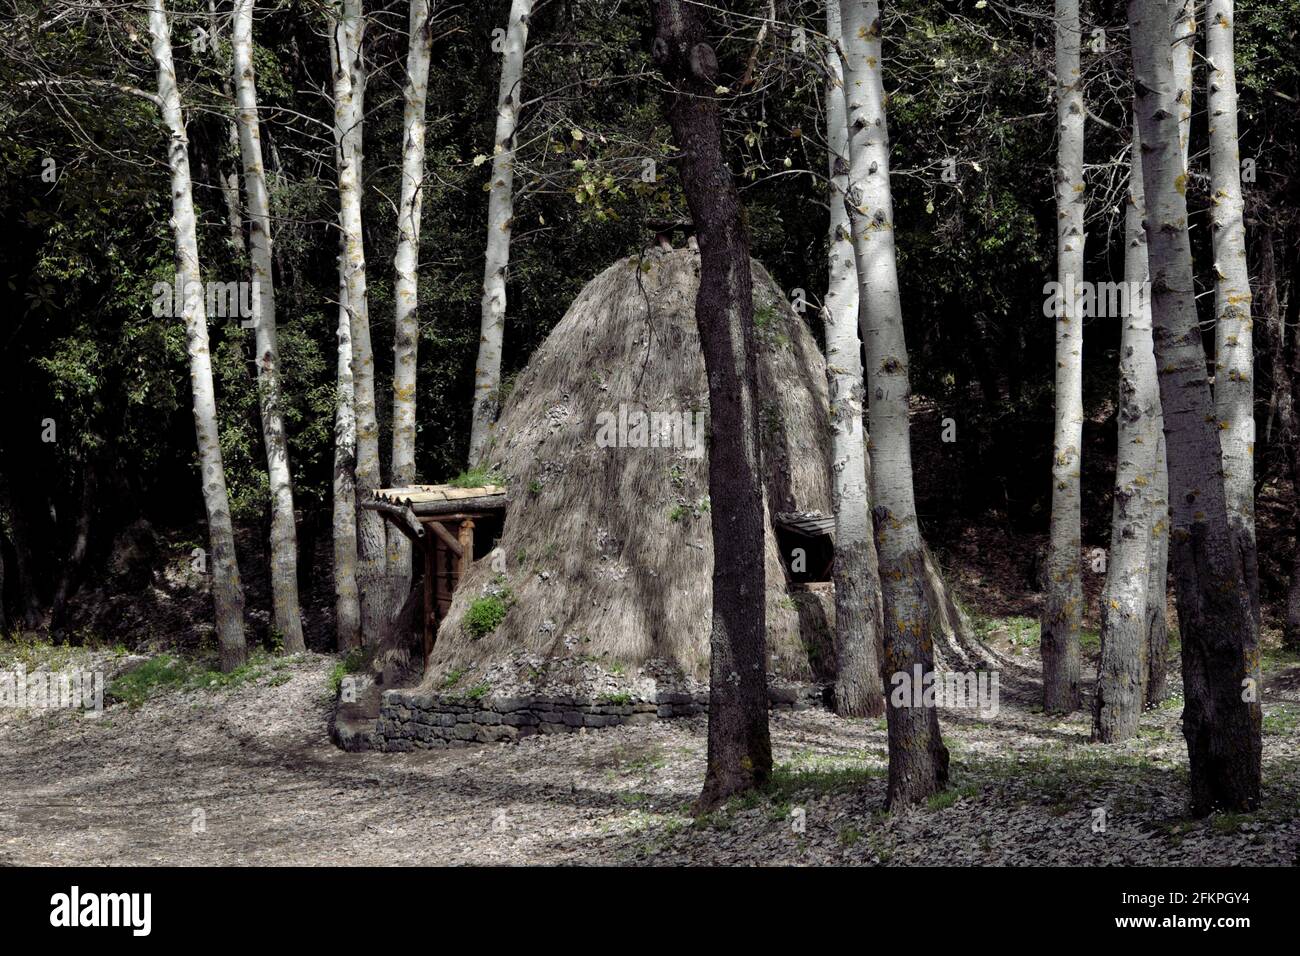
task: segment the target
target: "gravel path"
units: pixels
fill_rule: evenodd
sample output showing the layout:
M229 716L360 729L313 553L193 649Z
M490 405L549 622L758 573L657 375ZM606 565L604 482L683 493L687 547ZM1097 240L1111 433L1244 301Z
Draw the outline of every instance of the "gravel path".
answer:
M943 713L943 733L952 752L953 788L931 806L903 814L882 815L886 760L884 721L844 721L817 710L773 715L772 732L779 772L772 790L695 822L683 812L702 781L706 740L704 718L522 740L519 744L411 754L345 754L326 740L327 676L336 658L306 654L250 682L226 688L167 692L134 709L118 703L93 720L77 713L0 711L0 864L687 864L1300 864L1300 665L1270 674L1265 696L1265 806L1258 813L1191 822L1183 816L1186 766L1176 704L1145 715L1139 739L1106 749L1088 744L1088 718L1052 719L1033 712L1031 688L1004 689L1001 712L992 720Z

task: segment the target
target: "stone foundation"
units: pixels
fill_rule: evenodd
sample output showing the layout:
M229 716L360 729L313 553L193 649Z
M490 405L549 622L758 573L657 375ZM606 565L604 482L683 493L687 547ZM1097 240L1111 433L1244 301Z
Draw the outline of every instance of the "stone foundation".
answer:
M661 719L699 715L708 712L708 695L665 691L657 693L654 700L634 699L619 696L591 699L555 696L472 698L396 689L382 693L378 719L370 732L355 736L349 749L396 751L443 748L512 741L535 734L569 733L591 728L646 724ZM770 687L770 705L775 709L801 710L820 705L825 694L822 686Z

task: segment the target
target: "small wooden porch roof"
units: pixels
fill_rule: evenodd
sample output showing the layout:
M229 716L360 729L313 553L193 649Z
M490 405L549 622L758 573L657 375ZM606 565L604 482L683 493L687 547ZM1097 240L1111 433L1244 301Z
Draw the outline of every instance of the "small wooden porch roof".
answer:
M464 488L443 484L439 485L415 485L375 490L369 498L360 502L360 507L378 512L406 535L421 552L423 559L423 647L426 662L432 650L440 617L439 607L444 613L454 591L474 559L474 519L505 511L507 488L498 485ZM445 524L453 525L454 533Z
M418 539L422 534L420 527L421 521L456 515L478 515L505 510L507 489L497 485L463 488L447 484L435 485L413 485L375 490L370 498L359 503L361 508L377 511L391 520L411 538Z
M796 532L812 537L816 537L824 535L833 538L835 530L835 517L831 515L825 515L819 511L805 511L801 512L787 512L777 513L773 519L773 524L777 527Z

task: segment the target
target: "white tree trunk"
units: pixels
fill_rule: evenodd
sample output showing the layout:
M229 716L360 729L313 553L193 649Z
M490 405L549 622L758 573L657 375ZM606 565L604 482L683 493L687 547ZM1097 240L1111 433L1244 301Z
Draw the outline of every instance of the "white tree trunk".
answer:
M910 389L898 280L889 166L889 147L881 62L881 22L877 0L841 0L842 38L850 143L849 206L856 257L870 405L871 485L883 605L885 672L893 686L900 678L909 681L918 665L923 675L932 673L934 666L925 583L924 549L915 511L908 414ZM901 704L891 700L886 708L889 740L888 806L902 807L925 799L948 784L948 753L942 742L935 707L915 706L910 695Z
M1258 617L1258 580L1255 536L1253 459L1255 435L1253 399L1254 383L1251 293L1247 259L1239 149L1232 0L1209 0L1206 36L1212 214L1212 238L1215 272L1216 353L1214 395L1222 453L1229 521L1241 552L1253 608Z
M1148 669L1146 687L1147 706L1155 706L1163 700L1166 683L1168 640L1167 606L1169 550L1168 470L1162 417L1159 423L1157 463L1151 486L1151 551L1149 560L1147 618ZM1178 132L1183 173L1188 173L1190 133L1194 98L1193 71L1196 29L1195 0L1174 0L1167 5L1173 19L1172 34L1174 42L1172 57L1176 101L1178 105ZM1140 157L1134 161L1140 166Z
M217 632L222 670L228 672L245 663L247 655L243 619L244 601L238 568L220 444L203 294L181 296L186 330L199 461L211 552L208 564L212 575ZM149 0L148 12L153 56L157 66L159 107L169 133L168 160L171 175L172 225L175 234L177 270L183 290L202 289L186 130L172 56L170 28L162 0Z
M357 568L357 519L355 477L356 451L356 428L352 363L351 315L348 305L347 273L343 243L340 239L339 270L339 309L337 327L337 351L334 473L333 482L333 561L335 600L336 641L339 651L345 651L362 645Z
M350 322L356 442L355 483L357 498L364 498L380 486L381 480L374 381L374 365L368 317L365 256L362 227L362 140L365 81L362 51L365 27L361 0L344 0L342 19L332 24L331 37L334 47L335 134L338 159L338 181L347 306ZM388 620L389 599L386 584L386 534L383 519L373 510L359 510L356 517L358 585L363 642L369 645L378 641Z
M1102 599L1101 653L1094 712L1093 739L1108 742L1126 739L1136 734L1148 680L1148 590L1151 586L1150 559L1153 548L1153 486L1159 462L1161 418L1147 282L1148 272L1144 229L1145 203L1141 180L1140 135L1135 123L1131 152L1130 195L1126 213L1125 281L1129 290L1141 290L1122 318L1116 476L1110 553Z
M1170 535L1180 630L1184 692L1183 731L1188 746L1192 812L1199 817L1216 810L1249 810L1258 806L1261 768L1258 637L1241 558L1229 526L1218 434L1194 299L1193 274L1169 28L1169 11L1163 0L1130 0L1128 9L1141 149L1155 345L1166 438L1172 525Z
M1176 101L1178 105L1179 131L1183 166L1187 167L1194 96L1193 69L1195 50L1197 0L1170 0L1168 6L1172 16L1173 62Z
M398 210L398 241L394 257L395 307L391 480L393 486L406 486L415 480L416 410L419 323L418 300L418 263L425 156L425 113L432 36L428 0L411 0L403 133L401 193ZM387 566L393 607L400 607L410 587L412 551L409 538L394 526L387 528Z
M481 460L493 436L498 409L506 303L506 281L513 216L513 169L515 154L515 135L520 109L523 64L533 0L512 0L503 49L489 197L488 221L481 315L480 343L476 364L468 462L472 467Z
M1056 321L1055 417L1052 477L1052 503L1048 557L1048 579L1041 625L1044 710L1055 713L1070 713L1080 706L1080 634L1083 606L1080 554L1081 523L1082 367L1083 325L1075 297L1083 280L1085 199L1083 175L1084 109L1080 71L1080 24L1078 0L1055 0L1055 33L1057 120L1056 206L1057 210L1057 280L1063 289Z
M832 485L836 524L834 571L837 674L835 692L836 712L846 716L880 716L883 712L883 693L877 648L881 635L880 583L869 508L863 428L864 389L858 329L859 298L852 227L846 206L849 160L848 133L842 69L836 46L827 55L826 121L828 145L830 226L828 244L829 285L823 309L832 436ZM836 43L841 34L839 0L827 0L827 35Z
M338 261L339 305L337 331L335 438L332 524L336 638L337 648L342 652L362 645L357 566L356 449L356 426L351 325L352 317L348 302L348 273L346 240L340 228ZM340 122L337 111L334 128L336 169L343 170L342 145L349 128ZM331 20L329 27L332 77L340 70L336 39L339 24Z
M256 294L252 298L256 346L258 386L264 443L266 451L271 514L270 571L273 601L273 626L288 653L305 651L297 583L297 541L291 475L283 421L273 277L272 239L269 198L262 156L253 55L253 22L254 0L234 0L232 39L237 120L249 219L249 249Z

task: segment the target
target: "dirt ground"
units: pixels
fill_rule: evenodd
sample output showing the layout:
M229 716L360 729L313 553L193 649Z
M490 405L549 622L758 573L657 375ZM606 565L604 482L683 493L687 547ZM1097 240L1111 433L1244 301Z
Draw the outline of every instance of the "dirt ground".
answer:
M235 686L166 691L136 707L116 702L95 718L72 712L0 710L0 865L105 864L910 864L1211 864L1294 865L1300 856L1300 665L1282 665L1270 672L1265 694L1265 805L1257 813L1188 821L1183 810L1187 766L1176 701L1145 716L1140 738L1111 748L1090 745L1085 714L1062 721L1035 713L1033 675L1003 685L998 716L987 719L965 712L942 712L943 732L952 754L952 788L926 806L906 813L882 814L887 747L883 721L847 721L818 710L772 715L777 774L771 789L696 821L685 813L702 780L706 739L704 718L416 754L345 754L326 737L331 656L310 654L280 662Z

